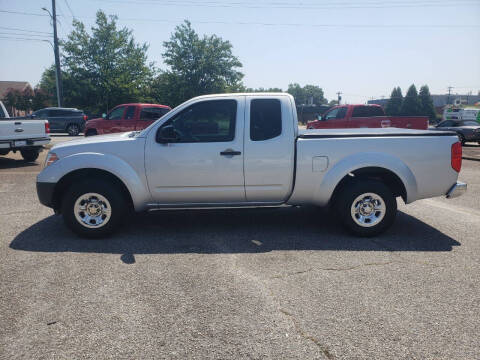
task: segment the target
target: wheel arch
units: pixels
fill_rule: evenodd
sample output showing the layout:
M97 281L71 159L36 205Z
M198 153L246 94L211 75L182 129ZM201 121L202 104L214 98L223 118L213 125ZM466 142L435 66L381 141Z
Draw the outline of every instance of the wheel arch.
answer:
M135 210L140 211L145 209L147 204L151 199L149 190L147 186L143 166L133 166L121 158L111 154L93 153L78 153L71 155L62 157L51 165L47 166L37 177L37 182L56 183L54 193L58 196L64 191L66 185L85 176L91 177L95 176L106 177L122 186L123 191L127 191ZM58 210L58 198L55 204ZM57 186L59 190L56 190Z
M357 153L343 159L331 167L324 176L321 182L317 187L314 197L317 203L321 205L325 205L331 202L341 189L345 185L354 178L371 178L383 181L396 194L402 197L406 204L414 201L417 197L417 185L415 177L409 167L400 159L392 155L383 153Z
M365 167L359 168L345 175L336 186L330 199L330 203L334 203L338 196L346 186L353 181L357 181L363 179L378 180L385 184L396 197L400 196L406 204L407 200L407 190L404 183L397 174L390 170L382 167L370 166L372 167Z
M87 179L103 179L112 184L119 187L128 203L130 208L134 210L134 205L132 197L126 185L120 178L108 171L96 168L85 168L74 170L66 174L57 182L53 192L52 203L53 207L57 212L60 211L61 207L62 196L69 186L75 182Z

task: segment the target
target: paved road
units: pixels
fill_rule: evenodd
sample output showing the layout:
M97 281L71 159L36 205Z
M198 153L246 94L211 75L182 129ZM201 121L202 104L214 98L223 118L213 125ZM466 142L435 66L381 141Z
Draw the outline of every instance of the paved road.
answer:
M34 182L39 166L28 165L12 157L0 159L0 359L79 359L187 358L320 359L480 359L480 276L480 162L466 161L460 177L471 186L468 196L448 201L440 198L416 202L408 206L401 205L396 223L389 232L375 239L357 239L348 235L323 211L305 208L157 212L131 218L121 234L104 241L87 241L79 239L63 227L61 219L37 203Z

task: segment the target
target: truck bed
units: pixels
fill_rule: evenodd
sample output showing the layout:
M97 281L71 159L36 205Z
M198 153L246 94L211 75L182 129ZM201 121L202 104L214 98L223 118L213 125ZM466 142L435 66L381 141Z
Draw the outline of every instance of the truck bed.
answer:
M350 137L348 138L357 137L395 137L402 136L400 137L419 136L456 136L456 132L450 132L430 130L403 129L399 128L351 128L349 129L299 129L299 138L309 139L314 138L330 138L334 137L337 138Z
M315 203L322 206L327 204L337 184L348 174L354 173L356 169L369 168L387 168L397 176L404 184L407 195L405 202L409 203L419 199L446 194L452 185L456 182L458 173L453 170L451 164L451 146L458 141L458 136L451 132L387 128L381 129L369 128L367 129L334 129L300 130L296 144L297 159L294 191L288 203L296 205L305 203L313 197Z

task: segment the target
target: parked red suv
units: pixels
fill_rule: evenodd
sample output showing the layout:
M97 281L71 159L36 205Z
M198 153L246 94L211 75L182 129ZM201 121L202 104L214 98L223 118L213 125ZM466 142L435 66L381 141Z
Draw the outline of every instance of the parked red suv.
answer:
M326 112L317 120L311 121L307 123L307 129L342 128L381 128L385 127L406 128L426 130L428 127L428 117L424 116L386 116L382 107L378 105L370 104L372 105L345 105L335 106Z
M172 109L168 105L133 103L119 105L112 109L108 114L104 114L102 118L93 119L86 122L84 132L86 136L98 135L103 134L142 130L164 115Z

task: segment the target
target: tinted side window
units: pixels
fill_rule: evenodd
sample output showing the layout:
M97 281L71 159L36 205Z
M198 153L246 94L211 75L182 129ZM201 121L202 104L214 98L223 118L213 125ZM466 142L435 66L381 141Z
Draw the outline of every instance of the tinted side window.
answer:
M124 119L127 120L132 120L134 118L135 114L135 106L128 106L126 111L125 114Z
M125 108L126 107L122 106L111 111L107 118L110 120L120 120L122 119Z
M183 143L208 142L225 142L234 140L237 106L236 100L211 100L194 104L185 109L170 120L164 125L173 125L178 137L178 142Z
M368 109L368 116L383 116L385 115L383 110L381 107L375 106L369 106Z
M340 108L337 114L336 119L344 119L346 115L347 111L347 108L345 107L341 107L343 108Z
M365 117L369 116L368 113L368 108L365 106L355 106L352 113L352 117Z
M68 116L72 116L73 114L73 112L68 110L49 110L49 116L52 117Z
M261 141L274 138L280 135L282 130L281 107L280 99L255 99L251 101L250 108L250 139L253 141Z
M442 127L450 127L454 125L454 122L452 121L445 121L441 123L437 126Z
M325 120L331 120L342 119L346 116L347 108L345 107L341 107L333 109L332 110L325 114Z
M141 110L140 119L141 120L151 121L159 119L161 117L167 113L170 110L166 108L152 107L146 107Z

